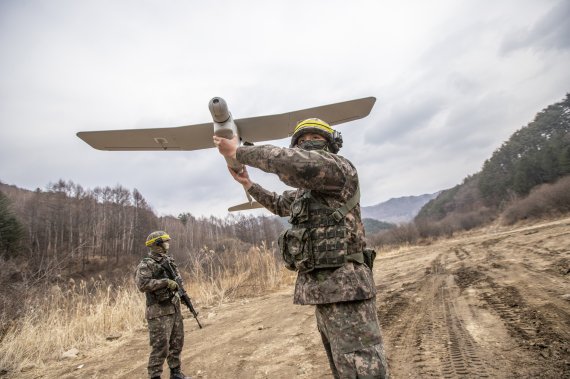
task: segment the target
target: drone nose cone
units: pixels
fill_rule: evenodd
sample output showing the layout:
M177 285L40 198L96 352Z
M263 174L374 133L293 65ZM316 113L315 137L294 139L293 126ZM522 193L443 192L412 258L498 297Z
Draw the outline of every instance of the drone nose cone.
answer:
M212 115L214 121L219 123L223 123L229 119L230 115L227 104L224 99L219 97L215 97L210 100L209 105L209 109Z

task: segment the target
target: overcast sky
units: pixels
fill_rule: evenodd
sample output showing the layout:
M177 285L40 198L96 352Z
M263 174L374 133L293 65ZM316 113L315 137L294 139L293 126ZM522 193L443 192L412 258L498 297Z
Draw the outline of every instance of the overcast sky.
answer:
M0 181L28 189L43 188L61 178L89 187L122 185L129 189L138 189L159 215L187 213L225 217L227 207L245 201L243 189L228 175L223 158L213 149L190 152L111 152L94 150L75 135L77 131L179 126L211 121L207 105L213 95L225 98L235 119L285 112L368 96L378 99L368 118L338 126L346 141L340 153L352 161L359 170L363 206L373 205L395 197L431 193L457 185L468 175L480 170L483 163L513 132L529 123L540 109L561 100L570 89L570 0L463 0L334 1L203 1L1 0L0 7L0 131L3 143L0 152ZM287 188L273 176L251 168L251 178L277 193ZM287 140L273 142L286 147Z

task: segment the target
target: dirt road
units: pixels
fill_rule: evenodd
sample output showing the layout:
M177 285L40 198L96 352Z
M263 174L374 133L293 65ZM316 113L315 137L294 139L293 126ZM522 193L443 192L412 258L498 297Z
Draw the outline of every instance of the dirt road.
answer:
M570 241L570 219L506 231L489 230L423 247L418 247L388 254L381 261L384 267L378 271L380 292L379 315L385 331L386 344L391 353L391 361L394 377L403 378L441 377L446 378L557 378L570 377Z
M378 290L378 313L383 330L393 378L570 378L570 218L513 229L492 228L425 246L417 246L383 254L376 261L375 274ZM266 296L200 310L205 329L199 330L192 318L185 320L186 342L184 353L185 372L195 378L330 378L328 366L315 325L313 307L292 306L292 287ZM36 369L22 374L28 378L144 378L148 351L147 332L141 329L131 337L107 343L96 350L85 352L77 359L57 362L41 370Z

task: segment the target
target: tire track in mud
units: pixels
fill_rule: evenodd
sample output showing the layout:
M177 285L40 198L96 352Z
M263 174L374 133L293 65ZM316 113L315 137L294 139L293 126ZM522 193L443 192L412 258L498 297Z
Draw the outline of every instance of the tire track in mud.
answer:
M432 263L431 267L426 268L424 275L420 280L414 283L404 283L402 290L391 294L384 300L378 311L378 316L381 324L385 331L385 340L398 351L396 357L389 352L388 357L396 361L396 367L390 368L406 377L422 377L437 376L439 372L434 370L438 363L434 358L438 356L427 346L437 346L433 341L433 325L431 321L432 306L431 301L435 287L433 282L435 278L434 273L438 273L438 266ZM409 298L410 294L417 295L416 299L422 298L421 303Z
M462 246L458 246L458 247L454 249L455 254L460 261L462 261L466 259L471 257L471 253Z
M564 373L562 377L570 377L569 352L568 332L570 325L570 314L566 311L562 301L558 299L551 281L545 278L545 268L538 268L526 262L529 254L543 255L547 254L552 256L551 251L542 247L520 243L507 242L503 248L521 252L504 265L498 265L496 261L502 255L497 246L487 250L487 257L492 256L493 260L489 266L504 273L507 267L511 273L518 272L518 277L522 283L533 283L531 287L522 287L515 284L501 284L503 274L493 278L493 271L481 266L471 267L462 267L455 272L457 282L461 289L478 287L480 291L478 297L497 316L516 343L530 354L527 358L523 358L527 367L525 374L532 372L535 377L559 377L560 373ZM553 324L544 315L558 314L558 319L567 320L562 326ZM518 371L522 365L512 367L513 371Z
M379 314L380 319L386 318L390 332L387 336L398 349L401 356L400 362L405 363L405 368L398 367L404 377L440 377L448 379L461 378L486 378L490 376L486 370L486 364L480 353L481 349L465 327L454 303L460 291L454 284L453 277L447 270L442 253L433 260L422 278L412 286L407 286L402 293L393 294L386 302L393 304L384 315ZM469 257L469 253L460 249L454 249L453 251L459 259ZM407 300L406 291L417 294L415 300Z
M445 276L445 280L441 282L434 302L436 306L436 318L439 322L439 343L443 348L443 352L440 356L441 366L440 370L441 377L448 379L461 378L486 378L490 377L486 369L486 363L480 352L482 350L465 327L460 314L456 306L456 301L459 297L460 291L455 282L454 273L448 273L444 265L440 269ZM471 253L461 245L453 249L454 254L461 262L472 257ZM477 279L478 275L471 275Z
M397 276L393 273L383 285L391 290L379 311L379 317L385 331L385 339L394 378L426 378L433 377L449 379L465 378L516 377L570 378L570 309L568 304L570 265L570 234L567 223L548 227L526 228L492 234L481 234L435 246L428 245L414 251L420 264L399 264L398 268L402 273L410 265L416 270Z
M411 338L408 338L407 344L412 347L408 352L418 377L439 376L439 372L438 367L439 363L435 357L439 356L442 352L441 345L438 340L437 335L438 326L434 321L437 317L435 311L433 299L435 298L446 274L445 268L441 261L441 255L439 255L431 264L420 286L426 290L420 291L421 309L413 308L409 311L416 313L418 319L415 328L410 328L406 324L406 329Z
M536 336L536 326L530 324L528 319L521 316L522 308L520 308L518 302L514 301L513 298L518 298L518 291L512 287L500 288L489 279L486 280L491 283L491 287L494 287L494 292L484 292L481 297L499 316L503 320L504 320L509 330L519 337L525 340L528 340Z
M554 233L546 236L541 235L537 238L505 241L501 246L494 245L486 251L488 257L492 258L491 268L500 269L503 274L507 270L512 273L516 273L517 280L508 285L499 284L504 275L494 275L497 271L491 270L484 275L484 268L478 267L480 276L479 281L483 281L487 288L480 296L496 313L503 320L514 335L525 340L530 340L537 337L537 330L543 329L545 320L541 312L555 313L559 315L558 319L563 320L566 330L570 330L570 314L565 306L562 296L565 292L564 280L570 272L570 260L567 256L570 251L567 247L554 247L545 246L548 240L570 235L570 232ZM539 228L524 233L524 236L533 235L539 232ZM517 252L507 257L506 252ZM495 260L499 260L505 264L497 264ZM519 283L532 283L526 286Z
M481 299L485 301L504 323L511 336L534 355L532 363L537 365L536 374L545 377L557 377L560 373L564 373L562 377L570 377L570 343L568 337L568 333L554 328L551 322L546 319L541 311L525 301L517 288L510 286L501 286L490 278L485 278L492 291L481 293ZM561 316L567 318L567 313L552 304L547 304L541 308L551 313L561 312Z
M466 377L475 378L486 378L490 377L485 368L485 362L479 355L478 351L480 348L464 326L455 307L452 299L450 299L450 289L446 287L441 287L441 302L444 324L442 333L443 341L447 340L447 345L446 354L441 357L442 365L441 373L443 378L462 378Z

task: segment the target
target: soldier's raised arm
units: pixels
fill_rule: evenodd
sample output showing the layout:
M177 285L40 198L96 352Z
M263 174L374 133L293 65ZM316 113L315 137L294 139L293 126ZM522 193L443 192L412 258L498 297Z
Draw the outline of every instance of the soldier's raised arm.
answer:
M288 216L290 213L290 206L295 197L295 191L286 191L281 195L267 190L258 184L253 182L250 178L246 167L244 166L239 173L228 167L230 173L235 180L241 184L242 184L245 190L262 205L271 212L280 216ZM237 143L237 140L231 143Z
M231 140L214 136L214 142L223 156L236 160L242 164L258 168L266 172L277 174L285 184L293 187L332 193L339 192L349 179L358 181L355 167L346 159L337 155L338 150L342 145L342 138L339 132L333 130L325 123L317 119L308 119L298 125L291 139L290 148L282 148L270 145L254 146L239 146L239 141L236 136ZM231 173L237 181L243 184L247 191L252 184L245 169L245 177L239 173Z
M282 195L267 190L258 184L253 182L253 185L249 188L248 193L267 209L271 212L279 216L290 216L290 207L295 197L296 190L285 191Z
M255 167L267 172L276 174L286 184L292 187L316 190L324 192L334 192L342 189L346 180L346 174L352 172L356 174L354 169L347 160L336 155L325 153L321 150L317 151L309 151L297 148L284 148L268 145L261 146L245 146L237 148L236 158L239 162L249 166Z

